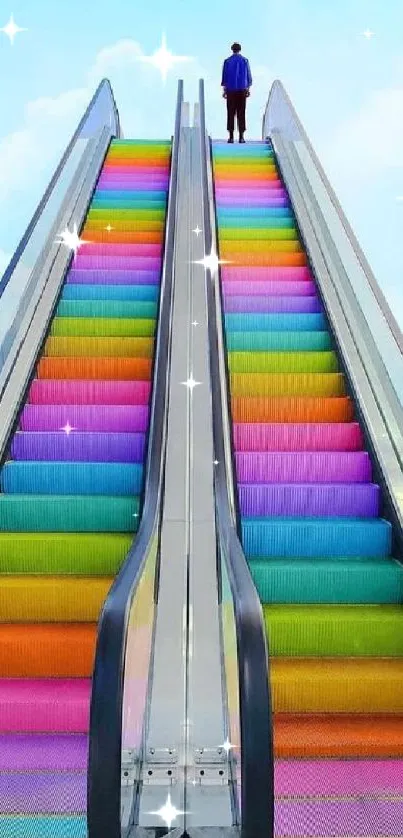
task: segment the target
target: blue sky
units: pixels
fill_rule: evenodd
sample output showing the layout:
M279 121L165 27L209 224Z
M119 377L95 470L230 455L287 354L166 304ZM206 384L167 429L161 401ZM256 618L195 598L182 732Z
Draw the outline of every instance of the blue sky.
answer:
M0 271L4 268L33 212L62 151L99 80L106 75L112 82L126 137L169 137L172 131L177 77L184 77L186 98L195 99L200 75L206 79L207 125L213 136L225 136L225 108L220 89L221 64L233 40L239 40L251 64L254 82L248 106L248 138L260 138L261 116L273 78L280 78L286 87L379 282L403 328L403 250L401 243L403 224L403 190L403 6L401 0L248 0L194 2L187 0L75 0L60 4L45 0L0 0L0 27L4 26L12 13L17 24L28 29L17 36L13 47L0 31ZM162 33L166 33L168 47L174 54L191 56L193 60L172 70L164 87L157 69L138 63L138 55L150 55L160 46ZM362 33L368 29L375 33L369 40Z

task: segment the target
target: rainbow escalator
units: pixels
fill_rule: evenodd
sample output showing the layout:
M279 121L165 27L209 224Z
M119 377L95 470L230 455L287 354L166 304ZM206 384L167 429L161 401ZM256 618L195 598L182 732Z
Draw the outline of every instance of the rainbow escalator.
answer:
M403 834L403 566L392 552L392 525L384 516L383 495L373 476L376 465L369 455L355 405L335 347L335 341L297 227L295 216L270 143L256 142L238 146L213 142L212 151L220 259L227 260L221 270L234 455L243 546L263 607L270 657L270 678L274 717L275 773L275 836L395 836Z
M125 558L138 528L144 476L154 344L158 308L171 151L171 142L116 140L110 145L81 235L84 241L71 264L52 323L1 472L0 527L0 838L82 838L86 835L87 755L90 695L98 616L114 577Z

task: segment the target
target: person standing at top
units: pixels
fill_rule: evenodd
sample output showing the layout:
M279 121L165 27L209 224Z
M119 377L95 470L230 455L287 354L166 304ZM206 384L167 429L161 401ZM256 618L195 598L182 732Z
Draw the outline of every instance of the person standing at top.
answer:
M246 108L246 99L250 94L250 88L252 84L252 76L248 60L241 55L241 45L235 41L231 48L233 54L224 61L222 73L222 80L221 84L224 89L223 95L227 100L227 129L229 133L228 143L234 143L234 124L236 115L239 134L239 143L245 143L244 134L246 127L246 122L245 118Z

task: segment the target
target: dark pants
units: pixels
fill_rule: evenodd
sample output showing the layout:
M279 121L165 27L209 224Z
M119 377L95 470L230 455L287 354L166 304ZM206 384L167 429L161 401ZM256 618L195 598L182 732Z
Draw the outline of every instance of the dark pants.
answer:
M246 91L240 90L236 91L227 91L227 129L232 135L234 131L235 116L236 116L239 133L242 135L246 129L245 113L246 111Z

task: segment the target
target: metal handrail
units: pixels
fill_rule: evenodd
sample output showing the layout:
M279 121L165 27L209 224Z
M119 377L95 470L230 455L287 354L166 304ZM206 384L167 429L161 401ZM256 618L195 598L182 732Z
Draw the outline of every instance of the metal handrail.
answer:
M99 622L91 704L88 782L88 830L90 838L121 838L120 820L121 782L122 717L124 687L124 668L129 615L155 533L159 530L165 454L167 404L170 363L170 350L176 203L179 138L183 97L183 82L179 80L171 161L171 171L167 215L163 273L161 287L151 403L149 440L146 467L145 496L140 526L135 541L110 591L103 608Z
M217 524L219 539L228 548L223 551L233 599L237 641L241 745L241 838L266 838L273 835L274 801L272 727L266 638L261 604L255 588L237 532L235 511L232 507L228 483L232 476L227 473L226 449L223 426L224 411L228 409L224 400L220 378L218 329L222 329L222 323L217 323L215 294L217 290L210 277L207 287L209 347L213 412L213 431L215 456L218 461L214 481ZM215 239L215 220L212 200L209 196L209 172L210 158L205 120L204 83L200 80L199 91L204 207L203 225L206 254L211 252Z

